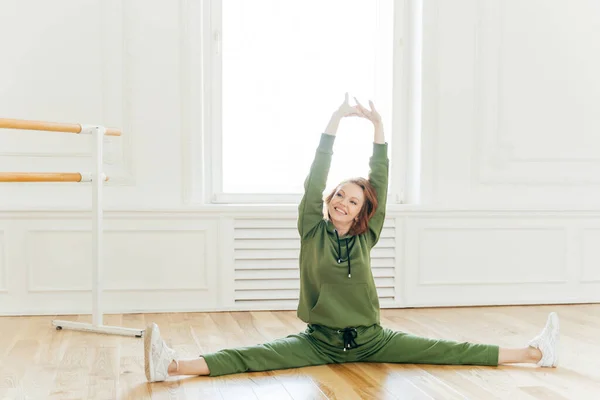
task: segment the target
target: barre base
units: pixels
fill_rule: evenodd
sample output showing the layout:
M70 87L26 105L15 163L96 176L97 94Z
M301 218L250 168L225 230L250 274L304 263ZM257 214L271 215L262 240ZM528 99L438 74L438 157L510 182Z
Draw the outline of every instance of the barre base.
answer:
M130 328L102 325L95 325L90 323L86 323L63 320L53 320L52 323L56 328L58 330L67 329L90 332L120 335L127 336L142 337L145 330L141 329Z

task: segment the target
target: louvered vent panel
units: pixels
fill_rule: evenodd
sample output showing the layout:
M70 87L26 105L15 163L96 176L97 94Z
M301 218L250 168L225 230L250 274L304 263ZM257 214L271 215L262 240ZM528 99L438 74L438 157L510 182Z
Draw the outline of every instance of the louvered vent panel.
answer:
M280 220L236 220L234 227L235 304L235 305L256 309L296 309L299 297L299 272L298 268L300 243L295 220L289 219ZM394 301L395 287L395 234L394 219L387 220L379 242L372 252L372 267L381 305L389 305Z

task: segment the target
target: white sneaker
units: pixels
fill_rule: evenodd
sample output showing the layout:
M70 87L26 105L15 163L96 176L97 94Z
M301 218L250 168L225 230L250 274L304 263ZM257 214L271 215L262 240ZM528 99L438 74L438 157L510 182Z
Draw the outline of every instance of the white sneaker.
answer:
M544 329L535 337L529 342L529 346L539 349L542 353L542 357L536 365L543 367L556 367L558 363L559 343L559 320L558 316L555 312L551 312L548 317Z
M145 373L146 377L149 382L165 381L169 375L168 372L168 368L172 361L175 361L178 367L178 355L173 349L169 348L161 337L158 326L154 323L153 323L147 327L144 334L144 345Z

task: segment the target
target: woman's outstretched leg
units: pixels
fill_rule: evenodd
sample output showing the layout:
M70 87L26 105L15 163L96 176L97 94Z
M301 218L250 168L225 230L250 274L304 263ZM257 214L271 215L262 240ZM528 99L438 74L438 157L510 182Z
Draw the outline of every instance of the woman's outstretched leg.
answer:
M332 363L334 361L319 349L316 340L303 333L292 335L260 345L221 350L195 359L182 360L173 349L169 348L161 337L160 332L157 325L153 323L146 329L144 342L145 364L145 373L149 382L165 381L169 376L182 375L205 375L216 376L244 372L274 370Z
M207 375L209 372L203 359L201 363L199 359L185 360L181 360L177 352L167 346L160 334L157 324L153 323L146 328L144 335L144 350L145 372L146 377L149 382L165 381L171 375L177 375L185 373L192 375Z
M559 331L559 321L557 313L549 313L546 324L542 331L530 341L527 347L515 349L507 348L500 348L499 355L499 364L522 363L532 363L544 367L556 367L558 363Z
M500 364L519 363L534 363L540 366L553 367L557 365L558 358L559 328L558 316L551 312L543 330L529 342L529 346L521 348L502 348L496 345L433 339L421 337L401 332L395 332L388 329L383 330L377 346L373 347L369 353L361 361L372 362L459 365L475 365L496 366Z
M506 348L500 347L499 349L498 364L525 363L536 363L540 361L542 357L542 354L540 350L532 347L514 348Z
M554 312L551 312L548 316L545 326L540 333L531 340L528 344L529 348L539 351L539 354L536 353L536 359L535 363L539 366L546 367L557 367L559 358L560 328L558 315Z
M487 344L480 344L424 337L385 328L381 331L376 345L369 349L361 361L370 362L449 365L475 365L494 366L498 365L500 350L499 346Z

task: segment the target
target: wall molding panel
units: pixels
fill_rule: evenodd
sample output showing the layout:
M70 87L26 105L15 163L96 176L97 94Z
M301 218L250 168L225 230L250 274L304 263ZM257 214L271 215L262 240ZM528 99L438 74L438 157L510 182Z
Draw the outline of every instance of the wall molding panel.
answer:
M600 69L599 47L594 38L598 28L594 18L600 10L597 2L573 2L569 3L543 2L512 3L499 0L484 1L460 0L453 2L433 0L423 3L423 92L421 198L424 206L454 207L534 207L547 205L561 209L584 207L595 208L600 200L600 156L598 152L600 121L593 105L600 102L598 76L593 71ZM557 57L556 48L561 48L561 57Z
M498 0L477 4L476 59L476 81L474 125L482 146L478 155L479 164L475 164L479 184L516 184L566 186L600 184L600 156L589 146L567 146L549 141L537 140L533 146L531 135L539 136L539 132L527 132L526 127L532 125L531 117L519 114L511 102L519 100L514 91L518 81L523 78L515 75L515 65L524 47L531 48L533 40L538 51L531 53L531 59L523 62L521 66L526 68L523 74L535 75L534 60L539 62L539 80L544 79L544 73L548 74L547 83L556 84L560 68L566 68L566 59L555 59L555 43L541 32L545 29L564 29L564 17L555 16L558 20L552 22L549 12L544 13L551 25L530 33L529 39L517 45L514 31L520 28L509 25L524 21L528 13L540 12L539 2L533 10L530 4L525 8L512 9L509 3ZM540 105L529 105L540 107L547 106L549 110L557 107L556 102L564 102L563 108L572 101L562 86L574 84L563 82L555 99L540 99ZM552 132L547 129L560 130L564 125L548 126L549 120L538 119L550 140L561 136L560 131ZM514 125L516 121L523 121L523 128ZM525 89L529 95L529 89L520 86L521 90ZM543 62L551 59L556 62L552 63ZM506 112L514 112L509 118ZM566 41L575 39L562 37ZM583 127L578 121L575 126ZM562 117L554 116L562 121Z
M600 277L595 266L600 264L600 213L596 212L457 211L443 210L389 211L380 243L372 252L372 265L382 308L407 307L600 302ZM280 212L277 218L252 216L247 211L231 212L228 216L208 211L106 211L104 245L104 312L131 313L135 312L249 310L293 310L297 307L299 239L296 232L294 211ZM0 212L0 315L89 313L91 309L90 223L86 214L78 211L37 212Z

